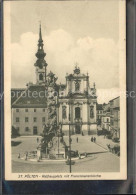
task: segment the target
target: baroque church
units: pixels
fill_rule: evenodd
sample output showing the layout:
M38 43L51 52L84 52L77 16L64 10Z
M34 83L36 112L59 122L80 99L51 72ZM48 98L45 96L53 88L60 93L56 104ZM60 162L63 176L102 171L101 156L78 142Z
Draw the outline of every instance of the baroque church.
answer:
M90 85L88 72L87 74L82 73L77 65L76 65L72 73L65 76L66 80L65 84L57 84L57 91L58 93L56 101L57 101L57 120L58 124L61 124L62 132L67 136L69 132L69 127L72 134L82 134L86 135L95 134L97 130L97 125L96 110L97 100L95 82L91 89ZM42 36L41 29L41 25L40 25L38 45L38 49L36 55L37 59L34 65L36 74L36 82L27 84L27 87L23 89L21 88L19 89L15 88L11 90L11 96L12 118L12 128L17 129L20 135L40 135L43 130L43 125L48 123L47 106L47 99L46 94L44 94L46 86L47 64L45 58L46 54L43 47L44 46Z

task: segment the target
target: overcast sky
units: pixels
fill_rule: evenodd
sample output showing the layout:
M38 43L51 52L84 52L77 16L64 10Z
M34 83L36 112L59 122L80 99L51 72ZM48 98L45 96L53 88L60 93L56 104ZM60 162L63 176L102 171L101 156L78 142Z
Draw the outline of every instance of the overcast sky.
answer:
M37 50L37 45L39 29L39 20L42 24L42 31L44 43L44 49L46 53L46 60L48 64L47 71L52 70L58 77L58 82L64 83L66 73L72 73L74 68L74 63L78 62L81 72L85 73L88 71L90 78L91 87L94 81L99 92L100 91L112 89L114 92L119 86L119 71L118 73L119 66L118 53L119 25L118 12L119 7L117 0L98 0L96 1L44 1L34 2L36 1L21 2L15 1L11 3L11 31L12 53L12 87L24 87L30 81L35 82L35 69L34 64L36 60L35 54Z

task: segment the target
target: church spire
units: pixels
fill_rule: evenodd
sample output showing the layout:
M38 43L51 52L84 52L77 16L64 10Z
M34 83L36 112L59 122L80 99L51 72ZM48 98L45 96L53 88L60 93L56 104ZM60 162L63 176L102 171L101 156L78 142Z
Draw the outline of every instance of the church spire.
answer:
M41 25L40 23L39 33L38 48L38 52L37 50L36 56L38 59L35 64L35 66L39 66L37 67L42 68L43 66L47 66L46 61L45 62L44 57L46 56L46 52L45 54L43 47L44 46L42 38Z
M39 33L38 46L37 44L38 48L38 49L35 55L36 55L37 59L35 64L34 64L36 67L37 82L39 83L47 81L46 80L46 70L47 64L44 58L45 58L46 54L44 51L43 46L44 46L42 37L41 22L39 28Z
M42 35L41 28L41 24L40 22L39 34L38 47L38 49L43 49L43 45L45 44L43 44Z

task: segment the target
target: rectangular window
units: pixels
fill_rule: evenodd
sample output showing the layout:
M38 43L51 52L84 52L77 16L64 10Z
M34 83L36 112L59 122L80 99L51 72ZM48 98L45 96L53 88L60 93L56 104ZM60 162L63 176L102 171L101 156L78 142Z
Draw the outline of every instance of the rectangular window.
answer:
M29 121L28 117L25 117L25 122L28 122Z
M29 131L29 127L25 127L25 130L26 132Z
M42 120L42 122L45 122L45 117L43 117Z
M34 109L34 112L36 112L36 109Z
M33 119L34 122L37 122L37 118L35 116Z
M19 122L19 117L17 117L16 120L16 122Z
M19 109L16 109L16 112L19 112Z
M38 130L36 126L34 126L33 129L33 135L37 135L38 134Z
M43 112L45 112L45 109L43 109Z
M28 109L25 109L25 112L28 112Z

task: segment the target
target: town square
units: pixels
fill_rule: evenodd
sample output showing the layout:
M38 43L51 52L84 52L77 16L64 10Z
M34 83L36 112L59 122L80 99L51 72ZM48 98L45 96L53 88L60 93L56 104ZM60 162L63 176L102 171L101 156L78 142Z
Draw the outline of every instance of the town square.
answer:
M112 172L118 172L120 168L120 158L115 154L111 153L108 149L104 144L102 145L103 141L103 137L102 139L98 137L99 142L97 141L99 143L92 143L89 136L84 136L83 138L80 134L78 137L79 138L79 142L77 144L76 140L77 136L72 136L72 149L78 149L82 153L86 152L89 155L85 158L81 159L76 159L74 165L72 165L72 172ZM54 160L47 160L44 162L29 161L18 159L18 152L22 153L23 154L29 149L30 151L37 147L37 137L18 137L20 138L15 138L16 142L21 142L18 146L14 147L12 147L12 169L14 173L20 172L31 173L38 173L36 172L43 173L69 173L69 167L64 160L52 161ZM68 137L65 138L68 139Z

